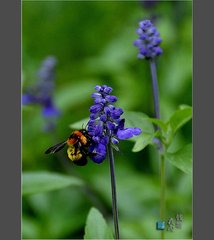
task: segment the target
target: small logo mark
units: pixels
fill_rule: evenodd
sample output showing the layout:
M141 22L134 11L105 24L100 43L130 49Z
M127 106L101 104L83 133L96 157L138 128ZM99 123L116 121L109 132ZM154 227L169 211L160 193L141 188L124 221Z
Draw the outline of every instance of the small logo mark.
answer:
M167 231L171 231L171 233L174 229L174 220L171 216L167 221Z
M174 228L179 229L183 228L182 227L183 217L183 215L178 213L175 215L175 218L170 217L167 221L167 225L166 230L169 231L173 232Z
M163 221L160 220L156 222L156 230L164 230L172 232L176 229L182 229L183 217L183 215L179 213L177 213L173 219L173 217L169 217L166 221L167 222Z
M165 222L163 221L157 221L156 224L156 230L164 230L165 228Z
M180 214L177 213L175 217L176 223L175 221L175 226L177 229L181 229L182 227L183 216L184 215Z

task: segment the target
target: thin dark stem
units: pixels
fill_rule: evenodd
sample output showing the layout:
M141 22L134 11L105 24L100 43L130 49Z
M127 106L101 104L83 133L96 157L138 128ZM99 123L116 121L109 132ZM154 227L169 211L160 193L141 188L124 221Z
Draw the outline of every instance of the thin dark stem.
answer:
M160 158L161 162L160 172L161 184L161 196L160 213L160 218L163 222L165 218L165 186L166 188L165 183L165 159L163 154L161 154L161 160ZM164 239L164 231L161 231L161 238Z
M110 167L111 182L112 198L112 208L114 224L115 234L115 239L120 239L119 232L118 212L117 202L116 191L116 182L114 166L114 159L113 150L111 146L109 144L107 150L108 151L108 155Z
M158 82L157 78L156 65L154 60L152 60L154 59L150 60L150 66L152 78L152 82L153 92L154 105L155 117L159 119L160 118L160 114L159 99Z
M163 151L163 147L161 142L159 140L158 154L159 152L160 162L160 183L161 187L160 196L160 217L161 221L164 221L165 217L165 193L166 189L165 178L165 161ZM156 67L155 61L156 60L152 59L150 61L150 66L152 78L153 97L154 101L154 105L155 117L158 119L160 119L160 109L159 98L158 83ZM164 232L165 231L161 231L161 239L165 239ZM155 130L159 130L159 127L155 126Z

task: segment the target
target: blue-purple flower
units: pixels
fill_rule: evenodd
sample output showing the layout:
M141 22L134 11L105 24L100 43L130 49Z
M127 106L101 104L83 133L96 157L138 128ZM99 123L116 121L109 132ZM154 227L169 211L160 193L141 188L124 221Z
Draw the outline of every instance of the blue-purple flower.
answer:
M55 73L55 67L57 62L55 57L49 56L42 63L42 65L37 74L38 78L36 84L28 88L24 94L22 96L22 104L25 105L33 104L37 104L42 106L42 113L43 117L48 118L58 117L60 113L59 109L54 105L53 96L54 87ZM52 129L53 127L53 122L52 122L48 120L48 123L46 127L45 125L45 129ZM51 125L51 128L49 128L49 125Z
M153 0L141 0L140 3L146 8L151 8L155 6L159 1L155 0L157 1Z
M156 28L150 20L139 21L139 27L136 31L136 32L139 36L139 38L138 39L134 41L134 46L138 47L139 51L138 56L138 58L143 59L152 59L159 55L161 55L163 52L159 45L162 41L162 39L158 36L160 35Z
M90 108L90 119L88 123L88 132L92 137L93 143L88 150L90 151L92 160L97 163L101 163L105 159L107 150L107 145L109 144L114 145L119 143L119 140L123 140L128 139L136 135L139 135L142 131L138 128L125 128L125 119L121 118L122 113L123 115L123 111L120 107L115 107L114 104L117 100L116 96L110 94L113 89L106 85L101 86L97 85L95 88L96 92L91 95L94 100L94 104Z

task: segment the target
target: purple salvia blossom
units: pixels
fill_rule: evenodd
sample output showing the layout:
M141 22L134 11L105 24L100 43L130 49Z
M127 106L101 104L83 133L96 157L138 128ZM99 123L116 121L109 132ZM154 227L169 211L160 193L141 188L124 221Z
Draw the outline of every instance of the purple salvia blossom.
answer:
M119 143L119 140L123 140L128 139L136 135L139 135L142 131L138 128L125 128L124 124L126 119L122 119L121 116L123 114L123 110L113 105L117 100L117 96L110 95L113 89L107 85L99 86L97 85L95 88L96 92L92 94L92 98L94 98L94 104L90 108L90 119L88 123L88 132L92 137L93 143L90 147L89 151L91 152L91 158L95 163L100 163L106 158L107 146L110 143L114 145Z
M150 20L139 21L139 27L136 31L140 38L134 41L134 46L138 47L139 51L138 56L138 58L143 59L153 59L157 56L162 54L163 52L161 48L159 46L162 41L163 40L159 37L159 33Z
M60 113L59 109L54 105L53 98L54 85L55 73L55 68L57 61L55 57L51 56L49 56L43 61L40 69L39 69L37 74L38 78L36 84L28 88L26 92L22 95L22 105L37 104L41 106L42 106L42 113L43 117L48 118L58 117ZM48 120L48 123L46 127L45 125L45 129L54 129L53 128L53 122L52 122ZM52 126L49 128L49 124L50 125Z

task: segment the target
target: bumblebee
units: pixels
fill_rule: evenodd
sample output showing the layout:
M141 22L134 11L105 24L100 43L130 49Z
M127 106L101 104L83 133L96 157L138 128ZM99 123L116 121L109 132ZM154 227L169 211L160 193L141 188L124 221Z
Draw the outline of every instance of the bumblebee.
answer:
M85 129L80 129L82 130L77 130L71 133L71 134L67 140L57 144L49 148L45 151L45 154L49 154L58 152L59 151L65 147L66 145L68 146L67 153L68 156L71 161L75 164L79 166L83 166L87 164L87 157L91 155L90 154L88 150L91 143L92 143L92 139L91 137Z

